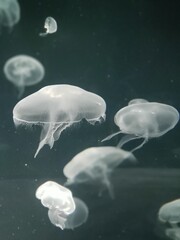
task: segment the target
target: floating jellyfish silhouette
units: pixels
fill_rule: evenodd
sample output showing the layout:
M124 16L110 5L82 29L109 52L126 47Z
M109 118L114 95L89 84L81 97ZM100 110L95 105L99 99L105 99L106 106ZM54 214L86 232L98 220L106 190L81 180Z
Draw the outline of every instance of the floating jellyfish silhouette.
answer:
M81 225L86 222L88 215L88 209L85 203L81 200L77 198L73 198L71 191L65 187L62 186L55 182L51 181L48 181L37 188L36 193L36 197L41 200L42 205L48 208L49 208L48 213L49 218L52 224L62 229L73 229Z
M39 61L32 57L25 55L18 55L14 57L13 57L8 60L7 61L4 66L4 73L7 79L11 82L17 87L19 94L18 93L18 98L19 98L23 95L25 87L33 85L39 83L43 78L45 74L45 71L43 66Z
M45 31L47 32L38 34L41 36L45 36L49 34L55 33L57 30L57 23L55 19L51 17L47 17L45 21L44 28L47 30Z
M105 119L106 104L104 100L99 96L93 93L84 90L78 87L70 85L63 84L61 85L55 85L47 86L34 93L23 99L17 103L13 110L13 116L14 122L16 126L21 125L29 125L38 124L42 126L42 128L39 145L34 157L36 157L41 148L46 144L47 144L52 148L55 141L59 139L61 132L72 125L72 124L80 122L82 119L86 119L90 124L95 124L95 122L99 122Z
M149 138L154 138L159 137L163 135L175 127L179 120L179 114L177 110L173 107L169 105L164 104L155 102L139 102L135 101L135 103L131 102L131 104L121 109L115 114L114 121L116 125L120 128L120 131L110 135L101 141L108 140L120 133L128 134L121 139L118 145L121 148L126 143L132 140L137 139L144 138L143 142L138 146L131 151L135 151L141 147L147 142Z
M49 209L48 214L50 220L52 224L63 229L73 229L80 226L81 225L86 222L89 214L89 211L87 206L81 199L77 198L74 197L73 199L75 203L76 208L75 208L74 212L66 216L66 220L63 227L62 228L61 219L61 211L57 209Z
M178 227L178 223L180 223L180 199L179 199L172 201L165 204L161 206L160 210L159 208L158 217L159 221L161 221L163 223L168 223L172 226L170 227L176 228Z
M171 226L171 229L170 227L165 229L165 233L168 238L175 240L180 240L180 229L179 225L180 221L180 199L178 199L173 201L172 201L165 204L160 207L158 214L158 220L166 226Z
M107 146L101 147L94 147L88 148L79 153L75 156L73 158L69 163L67 163L63 170L64 174L67 178L66 186L75 183L79 183L92 182L99 183L101 187L101 192L104 188L108 189L109 193L112 198L114 197L113 189L110 180L110 176L113 170L120 165L123 161L128 159L135 162L135 158L132 153L123 150L115 147Z
M0 0L0 26L11 28L16 24L19 22L20 18L20 8L19 4L17 0Z

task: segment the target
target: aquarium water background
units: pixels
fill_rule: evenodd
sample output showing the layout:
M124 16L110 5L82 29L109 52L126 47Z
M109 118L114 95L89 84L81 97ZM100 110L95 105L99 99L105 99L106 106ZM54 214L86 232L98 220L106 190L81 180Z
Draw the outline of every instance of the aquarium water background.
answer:
M121 108L127 105L129 101L135 98L143 98L149 101L163 103L171 105L179 111L180 107L179 93L180 85L180 17L179 13L180 5L179 1L157 0L122 0L118 1L76 0L19 0L21 12L20 21L12 28L2 27L0 38L0 76L1 80L0 91L0 239L15 240L27 239L35 240L42 239L46 240L53 239L79 240L83 239L108 240L151 240L170 239L164 233L164 227L160 226L157 220L157 214L160 207L167 202L180 198L180 141L179 124L171 131L161 137L150 140L140 149L134 153L138 161L134 164L124 164L113 172L111 180L114 187L115 198L111 199L106 190L99 196L98 185L72 185L70 188L74 196L82 199L87 205L89 209L89 215L86 223L73 230L61 230L50 223L46 210L35 196L36 188L46 181L51 180L63 184L66 180L63 174L63 167L77 153L89 147L96 146L116 146L121 136L117 136L107 142L101 142L101 140L118 129L113 120L115 113ZM22 97L28 96L46 85L59 84L72 84L102 96L107 103L106 121L101 124L91 125L84 121L67 129L55 143L51 151L47 145L40 151L35 160L33 157L39 142L41 128L37 126L32 128L24 127L16 129L13 122L12 111L17 101L17 90L13 84L7 80L3 72L4 63L10 58L19 54L26 54L39 60L45 68L45 77L40 83L26 88ZM58 28L56 33L42 37L38 34L43 32L44 21L49 15L57 21ZM124 146L127 151L138 144L138 140Z

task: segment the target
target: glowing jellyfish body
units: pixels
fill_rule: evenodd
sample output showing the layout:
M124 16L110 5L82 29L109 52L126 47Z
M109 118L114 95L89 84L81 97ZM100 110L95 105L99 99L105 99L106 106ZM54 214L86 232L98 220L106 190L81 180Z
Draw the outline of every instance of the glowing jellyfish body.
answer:
M118 145L120 148L126 143L132 140L140 138L144 139L143 143L139 145L139 146L132 150L133 151L143 146L146 141L150 138L154 138L159 137L163 135L175 127L179 120L179 114L177 110L172 106L155 102L139 102L135 101L134 105L131 101L131 104L121 109L115 114L114 121L116 125L120 128L120 131L109 136L101 141L109 140L114 136L120 133L129 134L122 138Z
M44 28L47 30L45 31L47 32L38 34L41 36L45 36L49 34L55 33L57 30L57 23L55 19L51 17L47 17L45 21Z
M17 88L19 92L18 98L19 97L20 98L24 92L24 90L26 86L30 86L38 83L42 80L45 74L45 71L43 66L39 61L32 57L25 55L18 55L14 57L13 57L8 60L7 61L4 66L4 73L7 79L14 84Z
M48 211L48 216L52 224L62 229L73 229L81 225L87 221L89 211L85 203L81 200L77 198L73 198L71 191L55 182L51 181L48 181L37 188L36 193L36 197L40 200L41 200L42 205L50 209Z
M40 124L43 128L41 132L40 141L38 148L35 154L35 157L43 146L47 144L52 148L55 141L59 139L61 132L74 123L80 122L82 119L86 119L90 124L95 124L95 122L100 121L105 118L106 104L104 100L99 96L93 93L84 90L80 88L75 86L62 84L63 85L55 85L47 86L34 93L23 99L17 103L13 110L13 117L15 125L23 124L30 125L36 124Z
M134 161L135 159L132 153L123 150L115 147L105 146L103 147L94 147L88 148L83 151L79 153L68 163L66 165L63 170L64 174L67 178L67 185L75 183L92 182L98 182L103 188L107 188L111 197L113 197L113 191L112 186L110 182L110 175L115 168L120 165L123 161L128 159Z
M68 215L73 213L75 210L75 205L72 194L70 190L60 185L55 182L51 181L47 181L38 188L36 192L36 197L41 200L42 205L48 208L53 211L55 210L58 211L59 215L58 216L59 226L63 229L65 226L66 219Z
M165 204L160 207L158 214L158 219L163 223L168 223L173 227L177 227L180 222L180 199L179 199L172 201Z
M81 199L77 198L74 197L73 199L75 203L76 208L75 208L74 212L68 215L67 214L66 220L64 223L64 229L73 229L80 226L81 225L86 222L89 214L89 211L87 206ZM61 211L57 209L49 209L48 214L50 220L52 224L62 229L61 220Z
M11 28L16 24L19 22L20 18L20 8L19 4L17 0L0 0L0 26L2 26L6 27Z

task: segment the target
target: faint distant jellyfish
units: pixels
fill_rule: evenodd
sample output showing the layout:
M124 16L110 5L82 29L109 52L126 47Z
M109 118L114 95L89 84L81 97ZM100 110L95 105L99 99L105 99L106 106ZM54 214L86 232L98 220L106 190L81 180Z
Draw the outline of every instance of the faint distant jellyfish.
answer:
M32 94L23 99L17 103L13 110L13 116L14 122L16 126L21 125L38 125L38 124L42 126L42 128L39 145L34 157L36 157L41 148L46 144L47 144L52 148L55 141L59 139L61 132L72 125L72 124L80 122L82 119L86 119L90 124L95 124L96 122L100 122L105 119L106 104L104 100L99 96L91 92L86 91L81 88L75 86L63 84L61 85L55 85L47 86Z
M41 200L42 205L48 208L53 211L51 213L56 214L54 213L58 212L58 222L59 226L63 229L65 228L65 223L69 214L72 214L75 210L76 207L75 204L71 191L55 182L51 181L47 181L38 188L36 192L36 197Z
M135 161L135 158L132 153L123 150L115 147L106 146L102 147L94 147L88 148L74 156L70 162L66 164L63 170L64 174L67 178L66 186L75 183L98 182L102 188L108 189L110 195L113 199L114 195L112 186L110 180L110 176L113 170L119 166L123 161L128 159L131 161Z
M180 240L180 228L167 228L165 231L166 236L173 240Z
M19 22L20 18L20 8L19 4L17 0L0 0L0 26L2 26L6 27L11 28L16 24Z
M101 141L110 140L113 136L120 134L118 133L128 134L121 139L118 145L121 148L126 143L132 140L137 139L144 138L143 142L138 146L131 151L135 151L141 147L147 142L149 138L154 138L159 137L163 135L175 127L179 120L179 114L177 110L172 106L160 103L152 102L145 102L141 103L137 103L131 104L121 109L115 114L114 121L116 125L120 128L120 131L110 135Z
M143 103L147 103L148 101L144 99L138 98L134 99L131 99L133 100L129 101L128 105L136 104Z
M55 19L51 17L47 17L45 21L44 28L47 30L45 31L47 32L38 34L41 36L45 36L49 34L55 33L57 30L57 23Z
M73 198L76 207L74 212L68 215L64 224L64 229L73 229L80 226L81 225L86 222L89 214L89 211L87 206L81 199L73 197L75 198ZM54 209L49 209L48 214L50 220L52 224L63 229L62 227L61 220L61 211L53 208Z
M7 79L11 82L17 87L19 94L18 93L18 98L19 98L23 95L25 87L33 85L39 83L43 78L45 74L45 71L43 65L36 59L32 57L25 55L18 55L14 57L13 57L6 61L5 65L4 66L4 73Z
M172 201L165 204L161 206L160 210L159 208L158 217L159 221L165 224L166 223L168 223L172 226L170 227L176 228L178 227L178 223L180 223L180 199L179 199Z

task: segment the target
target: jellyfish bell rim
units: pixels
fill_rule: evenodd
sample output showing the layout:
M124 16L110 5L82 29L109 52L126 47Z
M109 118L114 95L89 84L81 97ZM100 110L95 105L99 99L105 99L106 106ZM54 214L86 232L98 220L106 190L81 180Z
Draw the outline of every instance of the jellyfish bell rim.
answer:
M65 121L61 122L41 121L43 122L39 121L28 121L18 118L14 116L13 115L13 119L15 126L24 125L35 125L52 124L56 124L58 125L63 124L67 124L72 123L70 124L78 123L82 121L84 119L89 123L93 125L97 122L105 121L106 117L106 114L105 116L92 119L88 119L84 118L77 121Z

